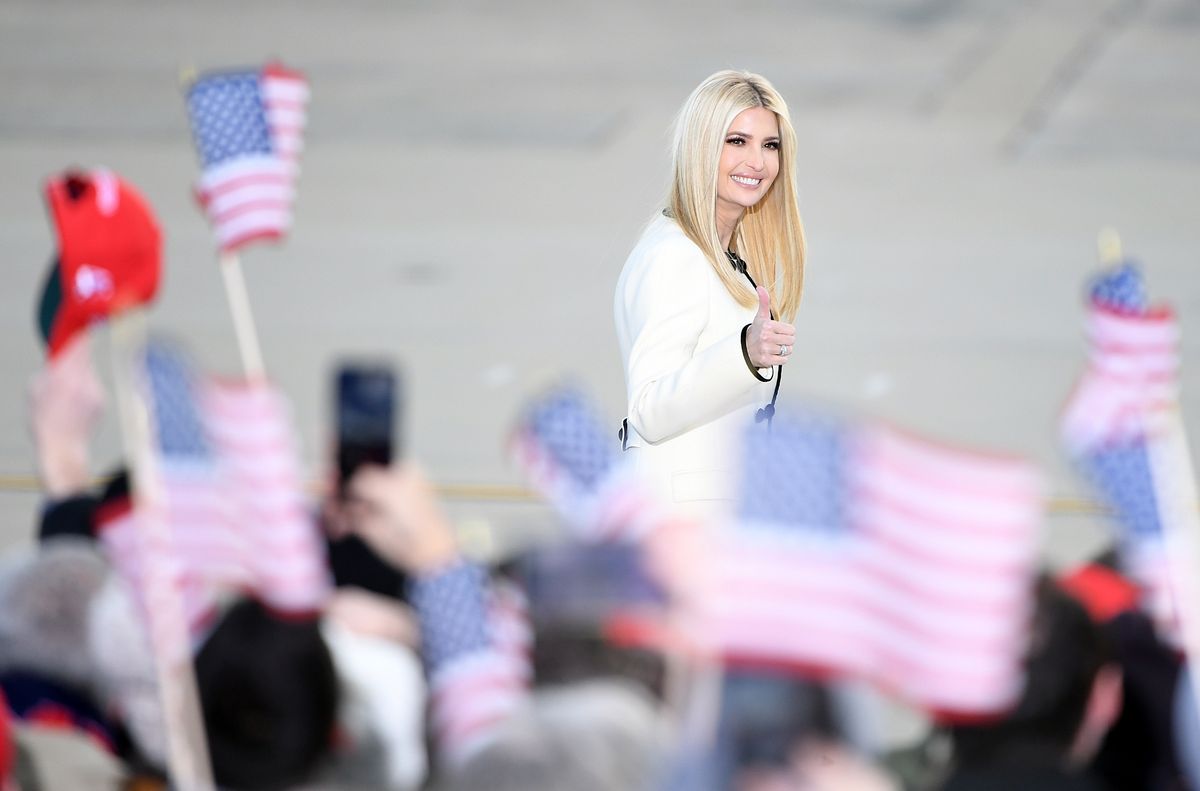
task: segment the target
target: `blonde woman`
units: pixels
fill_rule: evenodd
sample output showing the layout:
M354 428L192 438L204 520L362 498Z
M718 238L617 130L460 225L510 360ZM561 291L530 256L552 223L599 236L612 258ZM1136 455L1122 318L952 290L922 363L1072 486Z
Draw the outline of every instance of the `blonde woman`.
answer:
M663 496L689 510L712 514L726 507L737 483L735 438L756 416L763 430L768 430L784 367L792 357L795 340L793 320L801 298L805 245L795 188L796 142L785 101L765 78L748 72L720 71L701 83L683 105L675 126L672 178L666 208L652 219L627 260L616 287L614 313L627 384L628 410L620 436L634 464Z

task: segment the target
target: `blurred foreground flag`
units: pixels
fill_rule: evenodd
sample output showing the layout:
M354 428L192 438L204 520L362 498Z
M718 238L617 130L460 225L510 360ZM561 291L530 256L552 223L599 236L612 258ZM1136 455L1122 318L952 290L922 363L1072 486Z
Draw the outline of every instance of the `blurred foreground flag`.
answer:
M219 249L230 253L257 239L279 239L289 230L309 92L304 76L273 62L260 70L225 71L202 75L187 89L186 100L190 123L203 171L196 188L197 197L216 233Z
M1087 315L1088 365L1063 411L1062 437L1070 457L1114 515L1122 530L1120 538L1121 555L1127 571L1143 586L1145 607L1168 639L1179 641L1178 613L1171 591L1160 495L1168 483L1162 476L1186 475L1187 471L1154 464L1155 447L1163 441L1178 397L1179 333L1177 318L1168 306L1150 306L1139 272L1131 265L1125 264L1100 275L1090 286Z
M177 568L177 581L188 626L194 637L206 626L218 597L233 590L253 594L274 611L295 615L315 614L322 608L330 586L321 539L303 499L300 473L283 398L266 384L206 381L195 375L184 357L169 346L154 344L147 350L144 369L146 398L151 417L154 492L146 499L153 511L104 527L101 535L117 567L139 588L148 563L168 562ZM149 545L137 534L136 518L158 519L167 526L166 539Z
M577 388L563 387L551 391L531 402L522 413L510 442L512 455L533 484L560 512L586 540L635 540L645 535L664 515L635 478L627 465L621 464L617 447L595 409Z
M704 621L726 663L735 667L774 667L806 675L863 677L944 719L997 715L1015 702L1022 688L1021 663L1026 646L1041 504L1039 478L1025 461L948 448L877 424L852 424L828 417L780 411L771 432L747 432L743 485L735 524L719 534L712 558L712 592Z
M596 411L582 393L572 387L561 387L536 398L524 409L510 443L512 455L535 487L555 506L585 546L548 548L527 556L523 565L523 578L530 594L537 621L587 623L597 626L609 639L623 645L662 649L676 644L676 637L666 625L667 596L660 583L662 571L646 555L651 533L675 522L675 518L638 480L629 465L622 463L616 444ZM670 551L680 559L685 556L673 544Z
M529 659L522 645L525 639L505 632L504 618L497 616L496 594L488 591L485 573L472 563L460 561L437 572L419 577L412 585L411 600L419 616L422 632L422 649L428 668L430 700L430 727L444 758L452 764L462 764L496 736L499 726L525 701L531 673Z

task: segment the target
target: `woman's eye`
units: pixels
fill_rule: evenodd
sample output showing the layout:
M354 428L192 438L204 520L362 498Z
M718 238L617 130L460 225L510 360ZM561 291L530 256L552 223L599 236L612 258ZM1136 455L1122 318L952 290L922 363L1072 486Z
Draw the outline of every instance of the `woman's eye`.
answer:
M769 141L763 145L764 147L770 150L779 150L780 146L779 141Z
M739 137L730 137L726 139L726 143L732 145L741 145L745 142L743 138Z

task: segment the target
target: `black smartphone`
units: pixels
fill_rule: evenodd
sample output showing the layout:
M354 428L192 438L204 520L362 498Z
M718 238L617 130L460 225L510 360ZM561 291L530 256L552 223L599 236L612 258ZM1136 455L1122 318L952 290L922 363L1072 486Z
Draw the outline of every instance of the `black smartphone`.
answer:
M389 465L398 455L397 428L399 396L398 376L392 365L381 363L348 363L339 367L336 374L336 402L337 458L339 491L344 491L345 484L363 464Z

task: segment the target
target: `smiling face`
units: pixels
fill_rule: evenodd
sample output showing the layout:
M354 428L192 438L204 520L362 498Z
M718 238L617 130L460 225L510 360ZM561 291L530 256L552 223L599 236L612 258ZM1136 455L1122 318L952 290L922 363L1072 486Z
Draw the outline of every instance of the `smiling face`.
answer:
M758 203L768 192L778 174L780 163L780 136L778 120L774 112L762 107L755 107L743 111L735 117L725 137L718 166L718 175L716 209L717 221L723 243L728 244L728 238L744 211Z

